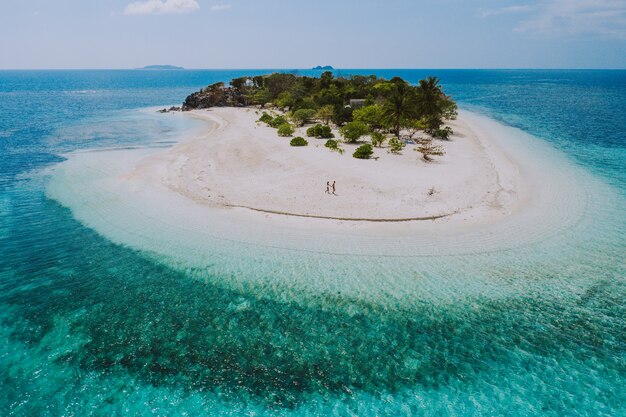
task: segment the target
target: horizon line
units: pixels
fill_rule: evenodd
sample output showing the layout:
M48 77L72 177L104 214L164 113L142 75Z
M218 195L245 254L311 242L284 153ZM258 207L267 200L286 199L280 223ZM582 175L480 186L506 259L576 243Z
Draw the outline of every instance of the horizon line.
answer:
M212 71L245 70L295 70L312 71L310 70L323 71L352 70L626 70L626 67L335 67L331 70L316 69L312 67L305 67L301 68L297 67L238 67L215 67L211 68L189 67L183 67L171 69L148 68L138 67L100 68L72 68L68 67L62 68L45 68L0 68L0 71L143 71L166 72L189 71Z

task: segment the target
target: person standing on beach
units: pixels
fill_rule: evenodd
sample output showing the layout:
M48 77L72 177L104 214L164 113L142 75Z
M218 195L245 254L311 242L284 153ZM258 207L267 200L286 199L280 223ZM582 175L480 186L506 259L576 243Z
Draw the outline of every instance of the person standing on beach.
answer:
M331 188L332 186L332 194L335 195L336 195L336 182L334 179Z
M326 186L326 193L329 194L330 194L330 181L327 181Z

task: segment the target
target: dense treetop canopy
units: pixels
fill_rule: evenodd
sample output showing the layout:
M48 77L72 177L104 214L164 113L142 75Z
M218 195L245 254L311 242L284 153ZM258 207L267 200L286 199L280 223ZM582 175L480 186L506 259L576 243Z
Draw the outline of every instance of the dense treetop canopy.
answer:
M401 129L420 127L433 131L440 128L444 121L455 117L457 107L454 101L445 94L437 78L432 77L422 80L415 86L398 77L388 80L371 75L367 76L334 77L332 72L328 71L315 78L285 73L276 73L269 75L237 78L232 80L229 87L222 83L213 84L187 97L183 106L185 110L218 106L273 106L290 112L299 124L318 119L326 124L332 121L338 127L354 121L358 122L359 126L366 125L370 132L385 130L399 137Z

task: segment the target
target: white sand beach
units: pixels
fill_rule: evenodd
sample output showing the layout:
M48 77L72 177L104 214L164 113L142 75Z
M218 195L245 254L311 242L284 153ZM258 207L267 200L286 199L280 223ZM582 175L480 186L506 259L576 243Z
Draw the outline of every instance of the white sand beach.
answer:
M343 155L325 148L323 139L308 138L309 147L291 147L288 138L278 136L276 130L256 121L260 115L254 109L234 108L215 108L162 116L207 121L206 126L168 148L109 149L68 154L66 161L57 166L49 190L51 196L90 221L110 217L111 224L124 223L135 210L140 217L136 220L157 232L167 225L184 230L210 230L213 236L275 246L277 237L287 229L307 232L358 233L367 238L376 235L432 240L432 232L445 243L454 240L454 248L463 247L461 237L471 233L489 237L489 245L479 244L482 250L501 249L504 242L510 243L510 231L516 232L516 245L552 230L566 228L569 221L576 221L585 206L584 181L573 181L575 167L549 145L527 134L471 112L460 112L459 119L449 122L455 132L449 141L439 141L447 153L431 162L424 161L411 143L398 155L389 153L386 147L374 148L374 159L362 160L351 157L358 144L342 144ZM326 193L326 181L336 181L336 195ZM477 244L475 235L467 239L470 248ZM305 136L306 126L297 130L295 135Z
M200 278L239 291L252 289L260 295L301 302L319 302L319 293L337 294L384 303L412 303L429 299L455 303L476 296L504 297L528 287L547 291L540 280L516 281L514 285L503 282L494 287L492 272L510 266L520 272L540 263L545 275L571 267L578 256L578 245L597 233L589 226L591 217L601 215L613 203L605 186L540 139L477 114L464 112L452 124L456 134L444 144L447 154L428 164L408 145L400 156L387 153L386 148L375 148L375 160L353 159L351 145L344 144L343 156L324 147L324 140L309 138L309 147L290 147L288 138L277 137L276 130L256 123L255 110L222 108L162 116L208 120L205 127L169 148L149 147L98 150L67 154L67 160L54 167L47 189L48 196L71 210L76 219L113 242L137 249L151 258ZM325 194L326 180L337 181L337 196ZM434 220L405 220L442 215Z
M256 121L260 115L252 109L230 108L216 108L209 111L194 111L191 116L212 121L211 128L204 134L180 144L165 152L145 158L133 166L132 174L121 176L120 181L141 181L165 186L182 197L213 207L237 207L269 213L348 220L391 221L422 220L434 218L457 217L466 222L493 221L518 209L525 198L527 186L516 164L491 138L479 135L461 118L451 123L456 133L450 141L439 141L445 148L447 154L427 163L410 143L399 156L389 153L387 147L375 148L374 159L362 160L351 157L358 144L343 144L344 153L333 152L324 147L325 139L308 138L309 147L290 147L288 138L277 136L276 130ZM336 181L336 194L326 194L326 181ZM295 135L305 136L305 128L299 128Z

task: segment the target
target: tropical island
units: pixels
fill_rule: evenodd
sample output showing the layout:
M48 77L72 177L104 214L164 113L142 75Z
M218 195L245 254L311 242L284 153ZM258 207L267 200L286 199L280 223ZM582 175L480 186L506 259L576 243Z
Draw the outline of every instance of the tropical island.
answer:
M386 145L390 153L399 154L408 143L418 145L415 149L422 154L425 161L431 161L434 155L442 156L445 152L442 146L433 143L433 139L448 140L454 131L448 126L443 127L445 120L454 120L457 115L457 104L444 92L437 77L430 77L419 82L417 86L412 86L398 76L388 80L371 76L334 77L331 71L326 71L319 78L297 76L292 74L276 73L266 76L244 77L233 79L228 86L221 82L213 84L187 97L182 107L184 111L217 107L253 107L257 109L271 109L270 113L263 111L258 121L276 129L279 136L290 137L300 128L310 125L306 130L306 137L326 140L324 147L343 153L334 131L342 137L344 143L361 145L352 153L355 158L368 159L373 156L373 147L381 148ZM306 146L309 142L299 135L289 142L294 146ZM360 144L365 136L367 143ZM421 131L425 136L417 136Z
M514 204L522 196L518 169L497 145L497 134L475 129L476 117L467 113L457 119L457 105L434 76L412 85L397 76L389 80L372 76L335 77L331 72L323 72L320 77L308 77L282 73L237 78L228 83L215 83L189 95L181 106L182 116L209 121L208 129L157 156L146 158L136 165L126 179L149 177L180 197L209 207L234 208L274 215L348 221L392 222L446 219L457 219L461 222L491 220L510 214ZM179 108L175 106L159 112L178 112Z
M335 69L333 67L329 65L323 66L318 65L318 66L312 68L312 70L331 70Z
M170 65L149 65L137 69L144 70L184 70L184 68L182 67Z

